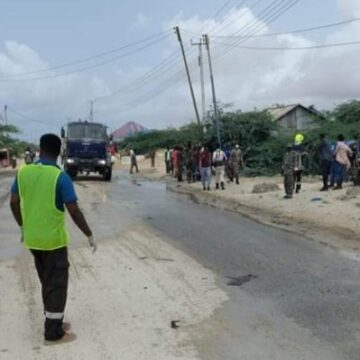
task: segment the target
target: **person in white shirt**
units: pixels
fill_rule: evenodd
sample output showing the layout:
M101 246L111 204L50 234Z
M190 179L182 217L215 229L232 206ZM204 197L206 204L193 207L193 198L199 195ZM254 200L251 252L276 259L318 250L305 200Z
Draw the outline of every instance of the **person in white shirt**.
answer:
M221 185L221 190L225 190L225 170L226 156L224 152L219 148L213 153L213 167L215 171L216 185L216 189L219 189Z

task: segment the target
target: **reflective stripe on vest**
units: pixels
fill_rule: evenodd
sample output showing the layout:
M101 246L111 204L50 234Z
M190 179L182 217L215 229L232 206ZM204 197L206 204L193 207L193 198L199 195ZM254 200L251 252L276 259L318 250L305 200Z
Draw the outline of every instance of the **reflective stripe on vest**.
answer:
M61 211L56 208L56 188L58 179L62 171L55 166L38 164L25 165L20 169L17 177L18 181L23 227L24 243L26 248L37 250L53 250L64 247L68 244L68 236L65 225L65 212Z

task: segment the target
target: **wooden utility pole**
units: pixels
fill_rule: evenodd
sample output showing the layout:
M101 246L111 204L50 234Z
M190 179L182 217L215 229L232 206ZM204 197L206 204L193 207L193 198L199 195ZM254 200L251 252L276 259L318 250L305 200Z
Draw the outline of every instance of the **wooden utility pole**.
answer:
M182 53L186 71L190 90L194 108L196 116L197 121L199 126L200 126L200 119L196 101L193 88L190 74L188 64L186 58L185 52L181 36L179 27L178 26L174 28L174 29L179 41Z
M221 149L222 144L221 140L220 127L219 120L220 122L219 115L219 111L218 111L216 95L215 90L215 86L213 73L211 57L210 50L209 38L207 34L203 34L203 39L207 50L208 56L208 60L209 66L210 76L212 91L213 102L214 114L216 126L217 136L218 145Z
M198 64L199 62L200 72L201 90L202 110L202 121L204 125L206 118L206 102L205 93L204 74L204 67L203 54L202 47L205 45L202 39L197 43L193 42L190 43L194 46L198 46L199 51Z
M94 121L94 115L93 106L94 102L92 99L90 102L90 110L89 121L92 122Z
M4 122L6 126L8 123L8 117L7 112L8 106L6 105L4 105Z

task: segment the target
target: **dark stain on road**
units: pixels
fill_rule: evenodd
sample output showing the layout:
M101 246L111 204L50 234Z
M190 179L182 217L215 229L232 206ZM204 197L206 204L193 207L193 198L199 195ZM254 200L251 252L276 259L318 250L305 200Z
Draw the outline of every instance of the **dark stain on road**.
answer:
M229 286L241 286L246 283L252 281L250 280L255 279L259 277L257 275L249 274L244 276L233 277L227 276L228 279L230 279L227 284Z

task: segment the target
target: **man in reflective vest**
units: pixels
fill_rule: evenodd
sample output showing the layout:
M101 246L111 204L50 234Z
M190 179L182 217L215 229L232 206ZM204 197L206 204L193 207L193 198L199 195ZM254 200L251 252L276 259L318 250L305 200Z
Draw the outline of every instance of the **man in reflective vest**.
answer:
M15 219L22 231L22 240L26 248L30 250L34 258L36 267L42 288L42 297L45 315L45 344L53 344L72 341L76 338L75 334L67 332L71 325L63 322L67 294L68 280L68 270L69 266L67 249L68 241L68 234L65 224L65 206L75 223L87 237L92 250L96 252L96 245L91 231L77 203L77 198L71 178L56 165L61 147L61 140L58 136L51 134L44 134L40 140L40 158L36 163L23 166L19 171L12 187L10 205Z

